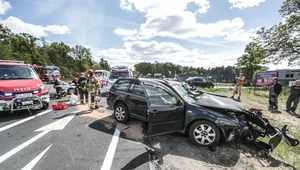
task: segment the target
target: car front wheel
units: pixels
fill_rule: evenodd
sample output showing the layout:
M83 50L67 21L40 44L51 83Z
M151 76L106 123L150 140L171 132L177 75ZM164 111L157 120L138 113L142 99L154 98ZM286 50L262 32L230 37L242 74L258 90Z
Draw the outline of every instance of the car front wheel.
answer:
M218 128L212 123L208 121L203 120L193 123L189 130L189 136L193 144L200 146L216 146L218 143L220 139L220 132Z
M121 123L126 123L128 120L129 116L128 111L125 105L123 104L118 104L114 109L114 116L117 121Z
M68 90L68 94L72 94L73 93L74 94L75 93L75 89L71 88L69 89Z

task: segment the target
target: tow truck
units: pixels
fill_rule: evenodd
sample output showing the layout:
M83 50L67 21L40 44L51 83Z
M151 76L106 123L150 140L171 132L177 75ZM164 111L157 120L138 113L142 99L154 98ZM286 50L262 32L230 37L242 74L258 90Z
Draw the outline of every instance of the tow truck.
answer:
M29 64L25 64L24 61L4 60L0 60L0 112L9 112L13 113L14 111L31 109L29 110L44 110L49 108L50 97L48 91L45 87L43 82L41 80L33 67Z
M49 82L53 76L54 75L58 75L61 81L62 79L62 73L59 67L55 66L41 66L33 65L33 67L38 74L40 78L43 82Z

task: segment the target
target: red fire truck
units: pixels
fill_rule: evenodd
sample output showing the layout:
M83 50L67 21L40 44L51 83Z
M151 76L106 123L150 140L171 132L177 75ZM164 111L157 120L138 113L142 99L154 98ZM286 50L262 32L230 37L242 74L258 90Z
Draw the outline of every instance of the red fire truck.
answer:
M32 66L21 61L4 60L0 60L0 112L7 111L13 112L13 111L29 109L34 110L43 109L47 109L49 106L50 99L48 91L45 87L43 82L40 79Z
M52 79L53 76L58 75L61 81L63 77L62 78L62 73L59 67L55 66L39 66L33 65L34 70L35 69L39 76L41 80L45 82L45 81L47 82Z

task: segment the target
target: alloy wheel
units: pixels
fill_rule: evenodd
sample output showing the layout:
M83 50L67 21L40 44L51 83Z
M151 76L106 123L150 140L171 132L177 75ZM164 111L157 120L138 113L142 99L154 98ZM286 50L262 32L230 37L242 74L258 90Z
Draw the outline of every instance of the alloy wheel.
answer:
M204 145L208 145L212 143L213 143L216 138L216 133L214 129L210 126L206 124L202 124L198 126L194 129L193 134L195 139L199 144Z

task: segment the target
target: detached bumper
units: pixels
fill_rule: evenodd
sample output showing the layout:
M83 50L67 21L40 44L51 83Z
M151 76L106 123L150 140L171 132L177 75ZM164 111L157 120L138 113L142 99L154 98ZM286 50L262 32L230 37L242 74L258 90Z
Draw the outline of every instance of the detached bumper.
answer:
M39 96L26 97L22 98L15 98L11 100L0 100L0 112L6 111L10 111L11 113L14 111L24 110L28 109L35 110L41 109L44 105L50 102L50 98L49 93L45 93L45 94L39 97Z

